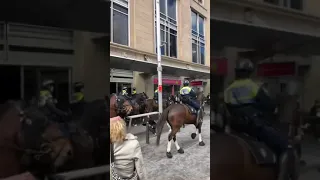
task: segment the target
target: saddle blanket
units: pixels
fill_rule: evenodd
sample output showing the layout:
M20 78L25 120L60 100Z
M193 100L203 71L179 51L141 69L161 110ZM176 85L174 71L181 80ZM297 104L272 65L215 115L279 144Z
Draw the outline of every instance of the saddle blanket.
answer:
M268 147L264 143L260 142L253 138L247 135L239 133L235 134L235 133L231 136L233 136L240 140L244 142L248 148L255 160L258 165L273 165L277 163L277 158L274 152Z

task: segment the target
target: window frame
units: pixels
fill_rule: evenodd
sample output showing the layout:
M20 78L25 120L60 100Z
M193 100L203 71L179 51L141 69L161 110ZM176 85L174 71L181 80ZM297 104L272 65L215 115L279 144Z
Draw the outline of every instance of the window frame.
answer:
M163 30L161 27L162 25L164 28L165 35L164 39L165 41L164 54L161 53L162 56L165 56L173 58L178 58L179 54L178 47L178 2L179 1L175 0L175 13L176 19L172 19L168 14L168 0L165 0L165 9L166 7L165 13L167 14L163 14L160 9L160 35L161 37L161 30ZM170 56L170 35L173 33L169 33L171 29L175 31L176 32L175 37L176 35L176 57ZM156 13L156 0L153 1L154 9L154 50L156 54L157 52L157 37L156 22L157 24L156 18L157 20ZM161 42L161 50L164 45L163 46L163 42ZM170 19L174 21L176 22L174 23L170 22ZM168 34L169 34L169 38L167 39ZM165 50L168 49L168 52ZM168 27L168 32L167 30Z
M130 35L130 17L131 10L130 9L130 1L128 0L110 0L110 42L117 44L119 44L113 41L113 23L114 25L113 18L113 12L114 10L113 5L114 3L124 8L127 8L128 12L127 16L128 22L128 45L122 44L119 45L122 45L130 47L131 40ZM121 13L125 14L122 12L121 12Z
M207 63L205 61L206 57L206 50L205 29L205 23L206 17L201 14L195 10L191 8L191 44L192 62L193 63L199 64L204 65ZM197 30L196 33L193 29L192 18L192 13L195 13L197 18L196 21L197 26ZM197 62L194 62L193 59L193 44L197 45L196 46L197 52ZM199 22L200 16L203 20L203 37L200 36L200 20ZM205 48L204 49L204 55L203 64L201 62L201 47ZM195 40L195 43L194 42Z
M291 5L291 1L293 0L278 0L278 2L276 3L268 2L267 0L263 0L264 3L271 5L280 7L288 9L295 11L304 11L305 3L305 1L303 0L301 0L301 7L300 9L292 8ZM287 2L286 6L285 3L285 2Z

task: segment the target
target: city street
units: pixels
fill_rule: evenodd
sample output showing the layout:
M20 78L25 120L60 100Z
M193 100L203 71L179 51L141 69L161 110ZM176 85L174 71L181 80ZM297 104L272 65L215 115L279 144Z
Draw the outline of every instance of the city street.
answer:
M186 127L181 129L181 131L177 135L177 139L179 143L180 147L184 148L185 154L178 154L174 144L172 144L172 150L171 150L173 157L171 160L166 157L166 150L168 130L167 125L165 125L164 130L161 137L160 145L156 147L156 137L152 135L150 138L150 144L146 144L145 139L145 133L141 133L141 135L138 135L140 143L143 153L145 165L147 170L148 176L150 180L210 180L210 136L209 107L207 109L203 124L202 135L203 141L207 144L204 146L198 146L198 135L195 139L191 139L191 133L195 132L195 127L192 125L186 125ZM144 129L146 128L140 126Z

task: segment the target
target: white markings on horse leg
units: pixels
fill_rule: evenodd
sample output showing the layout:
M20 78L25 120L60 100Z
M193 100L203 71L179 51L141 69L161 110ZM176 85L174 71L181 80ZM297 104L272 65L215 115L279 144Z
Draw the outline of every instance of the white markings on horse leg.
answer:
M171 152L171 145L172 139L168 141L167 148L167 152Z
M176 137L173 138L177 151L178 150L180 149L180 147L177 141Z
M199 142L202 142L202 138L201 131L199 128L198 131L197 130L199 137Z

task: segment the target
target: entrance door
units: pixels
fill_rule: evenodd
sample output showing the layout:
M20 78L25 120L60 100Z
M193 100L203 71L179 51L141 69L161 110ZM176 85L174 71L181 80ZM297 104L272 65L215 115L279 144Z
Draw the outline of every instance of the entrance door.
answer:
M9 100L19 100L21 95L20 88L20 66L15 66L4 65L0 66L0 87L1 85L0 92L0 102L1 104L4 103Z

